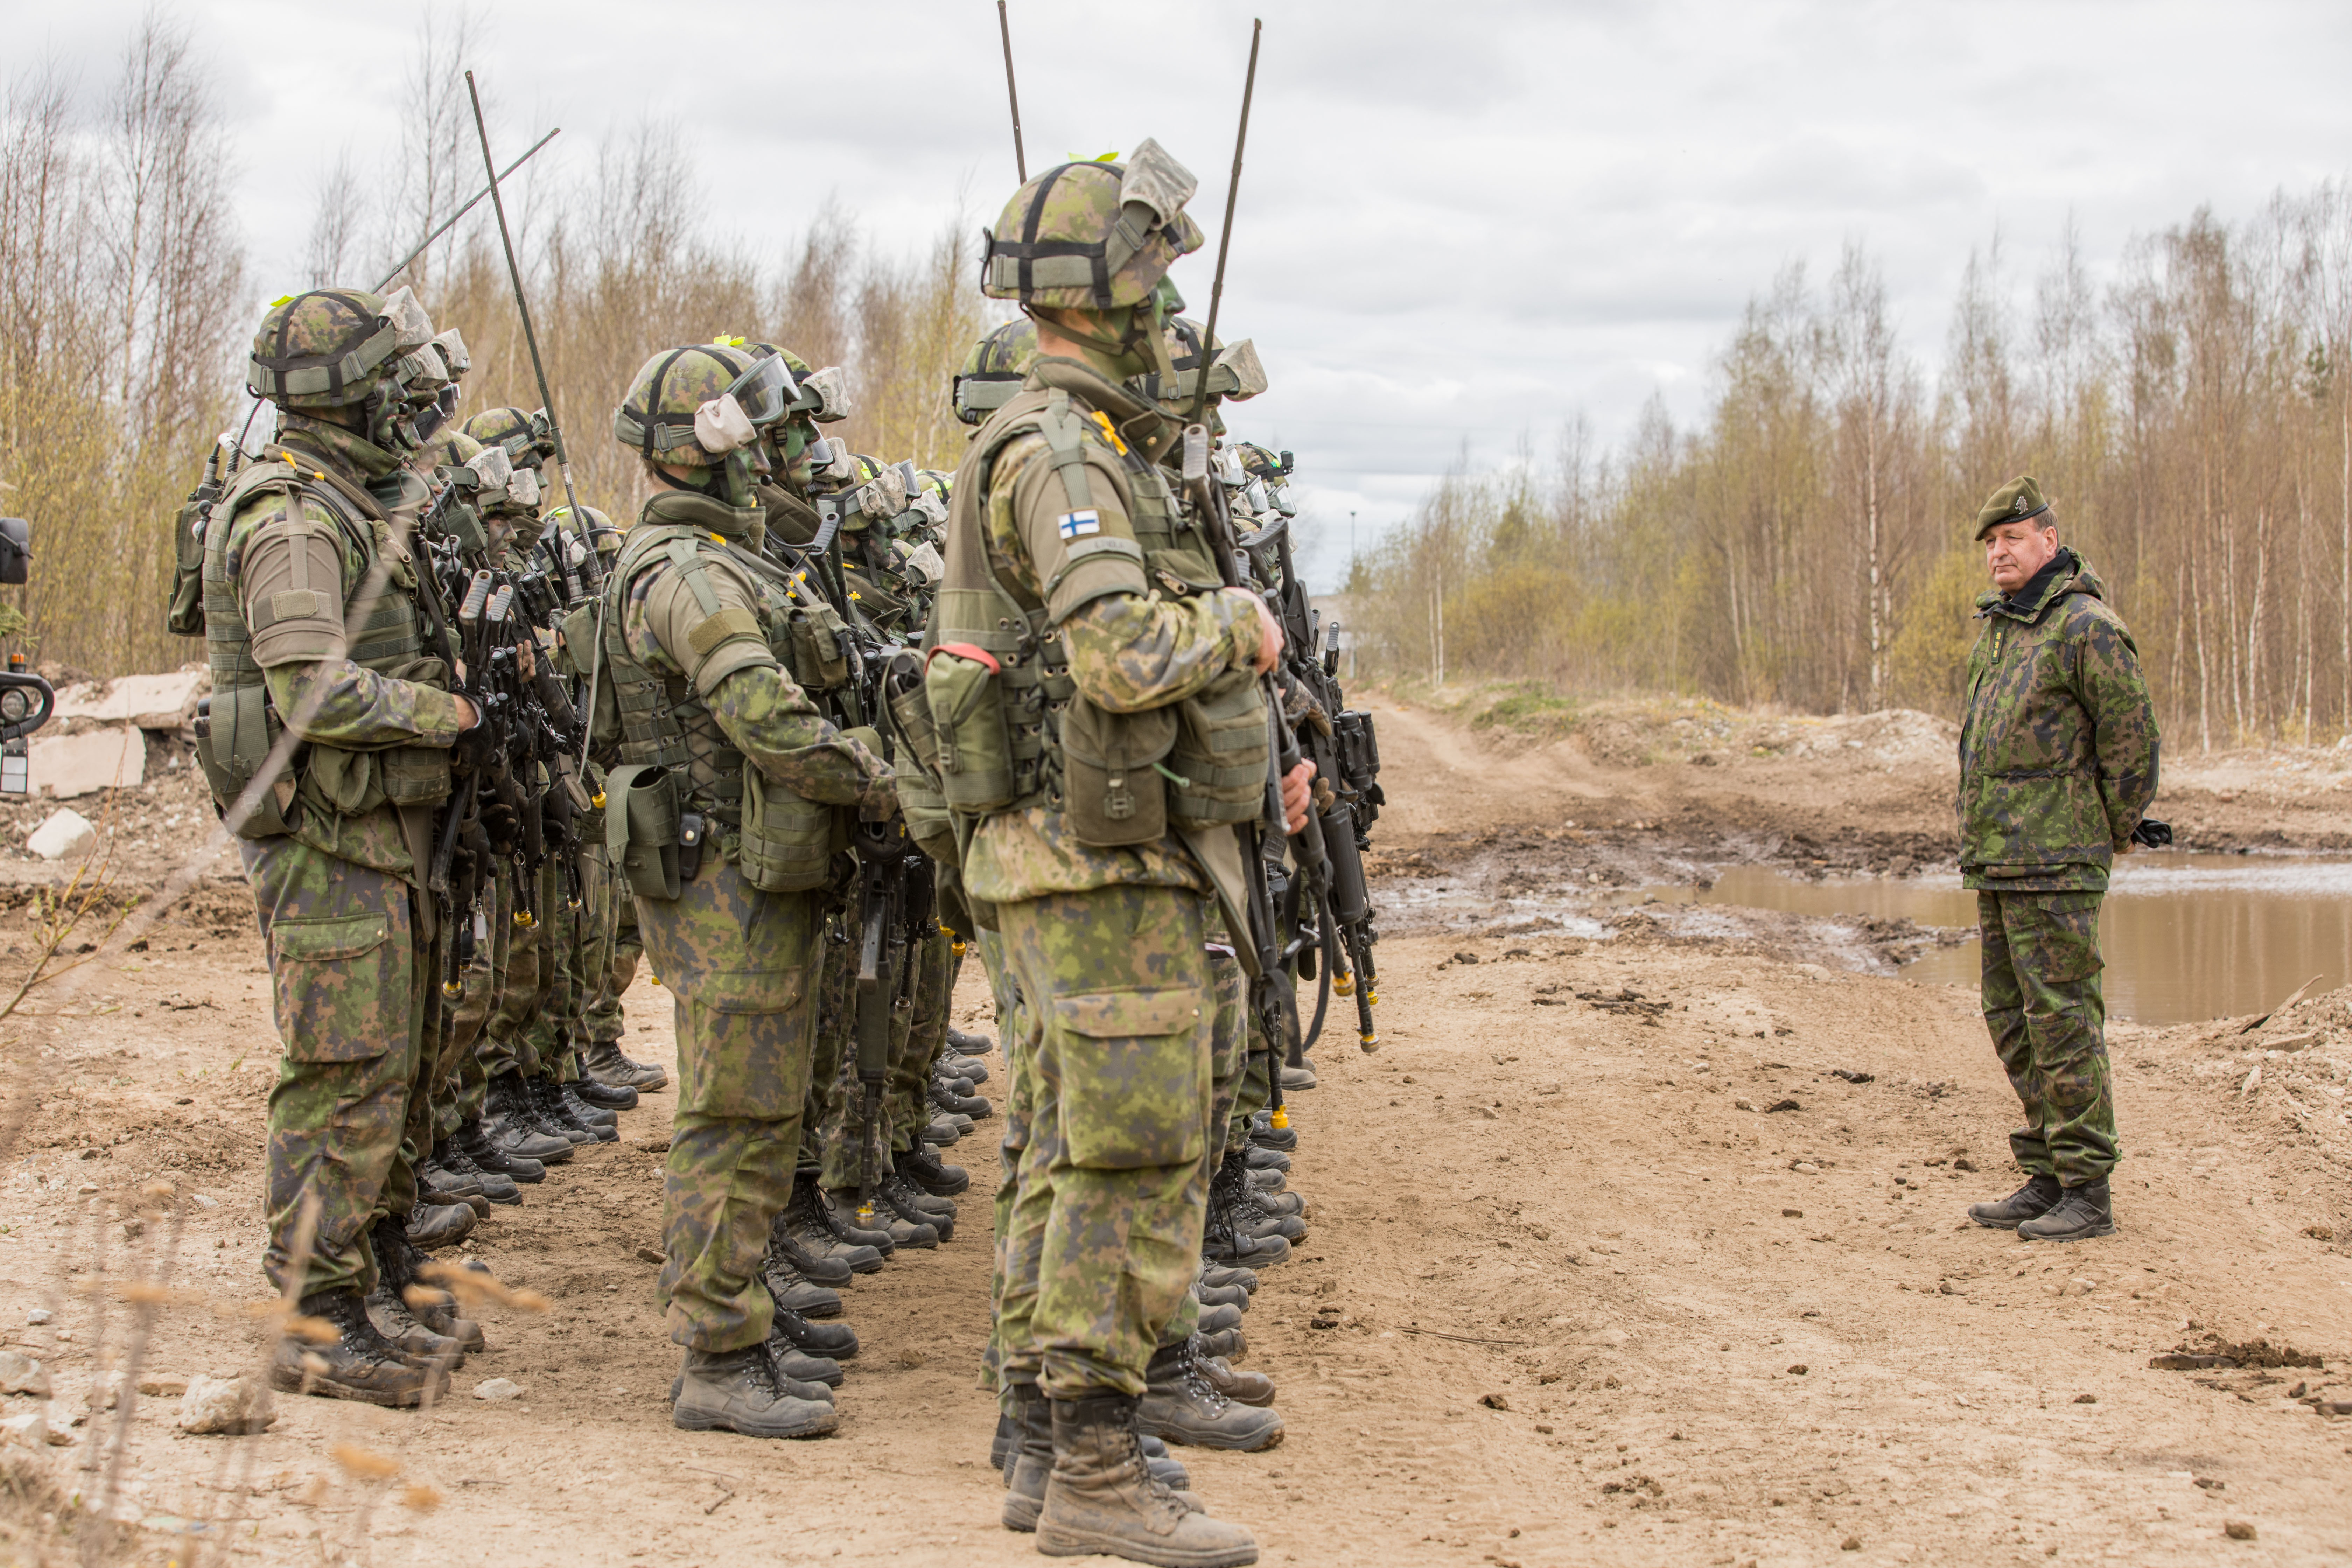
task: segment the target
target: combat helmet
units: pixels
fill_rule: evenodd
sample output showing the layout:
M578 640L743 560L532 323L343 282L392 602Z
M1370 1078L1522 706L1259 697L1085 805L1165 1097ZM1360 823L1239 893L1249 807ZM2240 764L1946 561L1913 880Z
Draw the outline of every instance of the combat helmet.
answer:
M782 354L752 355L747 349L716 343L688 345L657 353L642 366L614 415L614 436L650 464L686 468L719 468L728 503L739 507L751 506L754 475L769 471L769 463L761 451L762 428L780 419L798 390Z
M601 559L617 553L623 541L622 533L606 513L594 507L583 505L579 510L587 521L589 534ZM558 507L545 515L544 521L551 531L560 531L566 539L576 539L578 529L572 519L572 507Z
M1182 208L1197 188L1197 180L1152 139L1146 139L1125 162L1066 163L1045 171L1024 185L1004 209L994 230L984 231L983 291L991 298L1016 300L1024 307L1106 310L1144 303L1177 258L1201 247L1204 236Z
M1141 395L1179 417L1189 418L1200 391L1199 376L1204 328L1192 318L1178 316L1167 328L1172 376L1155 370L1129 382ZM1229 345L1217 340L1209 374L1208 395L1212 406L1225 401L1245 401L1265 391L1269 382L1252 340L1244 339Z
M977 426L1020 391L1038 348L1034 323L1024 316L997 327L977 340L951 381L951 401L958 420Z
M253 340L247 386L249 395L293 414L323 415L356 407L365 415L365 437L381 446L413 446L415 434L404 417L404 397L394 374L403 331L386 312L387 300L374 292L329 288L281 298L270 307Z

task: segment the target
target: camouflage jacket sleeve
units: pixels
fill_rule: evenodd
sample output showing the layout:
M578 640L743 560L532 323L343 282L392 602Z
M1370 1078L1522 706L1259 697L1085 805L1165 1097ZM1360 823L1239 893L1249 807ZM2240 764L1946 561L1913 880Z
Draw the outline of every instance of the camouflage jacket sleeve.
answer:
M351 602L363 595L406 593L396 564L381 576L345 542L340 526L317 504L305 502L297 517L278 496L269 498L276 513L261 518L244 542L236 569L240 601L252 634L252 655L264 670L274 705L289 727L307 741L348 750L373 750L405 744L449 745L461 730L457 699L434 686L370 671L348 659L345 624Z
M1171 598L1130 587L1089 596L1061 615L1073 680L1090 700L1109 711L1132 712L1163 707L1193 694L1229 670L1248 666L1257 650L1262 629L1255 609L1234 595L1210 594ZM1035 563L1063 560L1063 519L1074 510L1041 437L1028 437L1010 444L998 459L988 516L990 563L1006 584L1054 611L1055 584L1043 580ZM1133 538L1126 510L1124 479L1107 447L1087 453L1096 537Z
M739 573L718 558L705 557L704 582L719 609L710 614L674 567L646 574L644 593L631 603L627 630L633 651L653 669L689 679L702 694L719 730L766 776L810 801L895 807L896 784L890 768L862 743L834 727L783 669L756 631L758 595Z
M2131 832L2158 792L2160 743L2152 703L2140 670L2135 644L2127 630L2111 615L2084 616L2074 639L2076 691L2082 706L2091 719L2099 792L2114 849L2124 853Z

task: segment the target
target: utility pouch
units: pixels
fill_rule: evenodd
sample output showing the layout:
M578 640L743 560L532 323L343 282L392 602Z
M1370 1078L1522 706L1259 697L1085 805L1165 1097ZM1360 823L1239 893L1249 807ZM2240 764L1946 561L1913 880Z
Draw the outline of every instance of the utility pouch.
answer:
M1177 730L1168 766L1180 779L1172 784L1169 816L1180 827L1205 827L1257 820L1264 813L1271 740L1266 711L1255 673L1245 669L1228 672L1200 693L1174 706Z
M206 518L219 488L208 474L205 483L180 509L175 524L175 557L173 584L167 609L166 630L182 637L203 636L206 626L202 600L205 547L198 527Z
M282 730L265 685L238 687L208 700L205 731L199 736L195 751L218 809L225 818L264 763ZM292 832L291 814L297 787L297 771L292 762L261 795L249 816L236 829L239 837L259 840Z
M823 886L830 879L830 858L836 807L808 800L783 785L764 779L757 766L747 761L744 769L744 789L739 865L744 879L756 889L775 892L803 891Z
M1167 756L1177 737L1176 714L1165 708L1132 714L1110 713L1078 693L1073 695L1060 718L1064 805L1078 843L1093 847L1123 847L1160 841L1168 826L1167 787L1155 765Z
M630 764L614 769L605 780L607 854L638 897L666 900L677 899L682 889L679 838L682 825L676 777L659 765Z
M944 868L952 868L961 863L951 814L943 796L935 789L923 770L904 763L894 771L901 814L909 837L925 855Z
M820 603L814 605L795 606L788 622L789 658L794 680L805 690L821 691L837 689L848 680L849 668L841 636L847 627L833 606Z
M395 805L436 805L447 799L451 792L450 752L446 747L400 746L377 753L379 778L384 799Z
M932 649L926 662L923 689L933 728L931 763L944 797L958 811L980 816L1003 810L1014 804L1016 791L1000 660L988 651L970 643L947 643Z

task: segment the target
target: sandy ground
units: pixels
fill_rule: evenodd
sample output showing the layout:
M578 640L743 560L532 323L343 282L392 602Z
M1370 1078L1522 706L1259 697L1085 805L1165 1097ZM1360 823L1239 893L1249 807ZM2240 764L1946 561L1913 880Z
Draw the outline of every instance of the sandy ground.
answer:
M1597 901L1605 886L1739 858L1895 869L1940 854L1934 734L1905 721L1853 749L1643 765L1582 736L1533 739L1376 698L1392 809L1381 825L1384 1049L1321 1048L1321 1087L1295 1101L1312 1232L1295 1262L1269 1272L1246 1322L1250 1363L1277 1379L1288 1440L1266 1455L1185 1455L1211 1506L1255 1528L1268 1561L1308 1563L2339 1563L2351 1553L2352 1342L2347 995L2310 998L2276 1020L2116 1031L2121 1236L2062 1249L1968 1226L1963 1205L2012 1187L2004 1139L2016 1112L1967 994L1824 963L1794 924L1697 940ZM0 1176L0 1340L46 1364L67 1447L4 1449L19 1489L0 1555L272 1563L1014 1563L1034 1554L997 1525L990 1401L973 1384L984 1322L993 1121L951 1152L974 1176L954 1240L857 1282L847 1315L863 1338L833 1439L784 1446L672 1430L659 1394L675 1364L652 1296L667 1093L624 1117L624 1133L488 1220L466 1253L552 1301L543 1315L497 1310L448 1405L420 1415L289 1398L268 1434L238 1439L179 1436L168 1396L70 1423L104 1365L149 1380L257 1365L258 1135L274 1054L265 974L237 886L215 884L150 933L146 952L98 953L78 993L37 995L11 1029L7 1113L28 1118ZM2352 819L2321 755L2307 773L2233 760L2234 775L2180 786L2209 833L2343 842ZM1590 892L1589 927L1422 908L1415 890L1452 880L1484 897L1511 875L1558 902ZM2158 1356L2255 1342L2326 1364L2151 1369ZM644 984L628 999L637 1056L672 1048L665 997ZM354 1477L337 1447L382 1457L395 1477ZM102 1543L70 1497L130 1522ZM163 1305L125 1302L121 1285L166 1282ZM511 1403L468 1396L491 1376L524 1386ZM975 973L958 998L968 1019L985 1000Z

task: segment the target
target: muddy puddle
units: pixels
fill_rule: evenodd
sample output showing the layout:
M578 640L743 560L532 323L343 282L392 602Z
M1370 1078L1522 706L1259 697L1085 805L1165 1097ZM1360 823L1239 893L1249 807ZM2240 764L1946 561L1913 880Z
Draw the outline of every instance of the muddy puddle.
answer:
M2245 856L2167 852L2135 856L2119 867L2102 912L2102 942L2107 963L2105 995L2110 1014L2158 1026L2253 1012L2275 1005L2312 975L2322 990L2352 983L2352 858ZM1972 928L1976 921L1976 895L1962 889L1957 875L1821 881L1790 878L1765 865L1726 867L1710 886L1656 885L1609 893L1601 901L1615 905L1715 905L1767 910L1819 920L1910 921L1922 927ZM1979 947L1972 941L1929 950L1900 968L1908 979L1976 986Z

